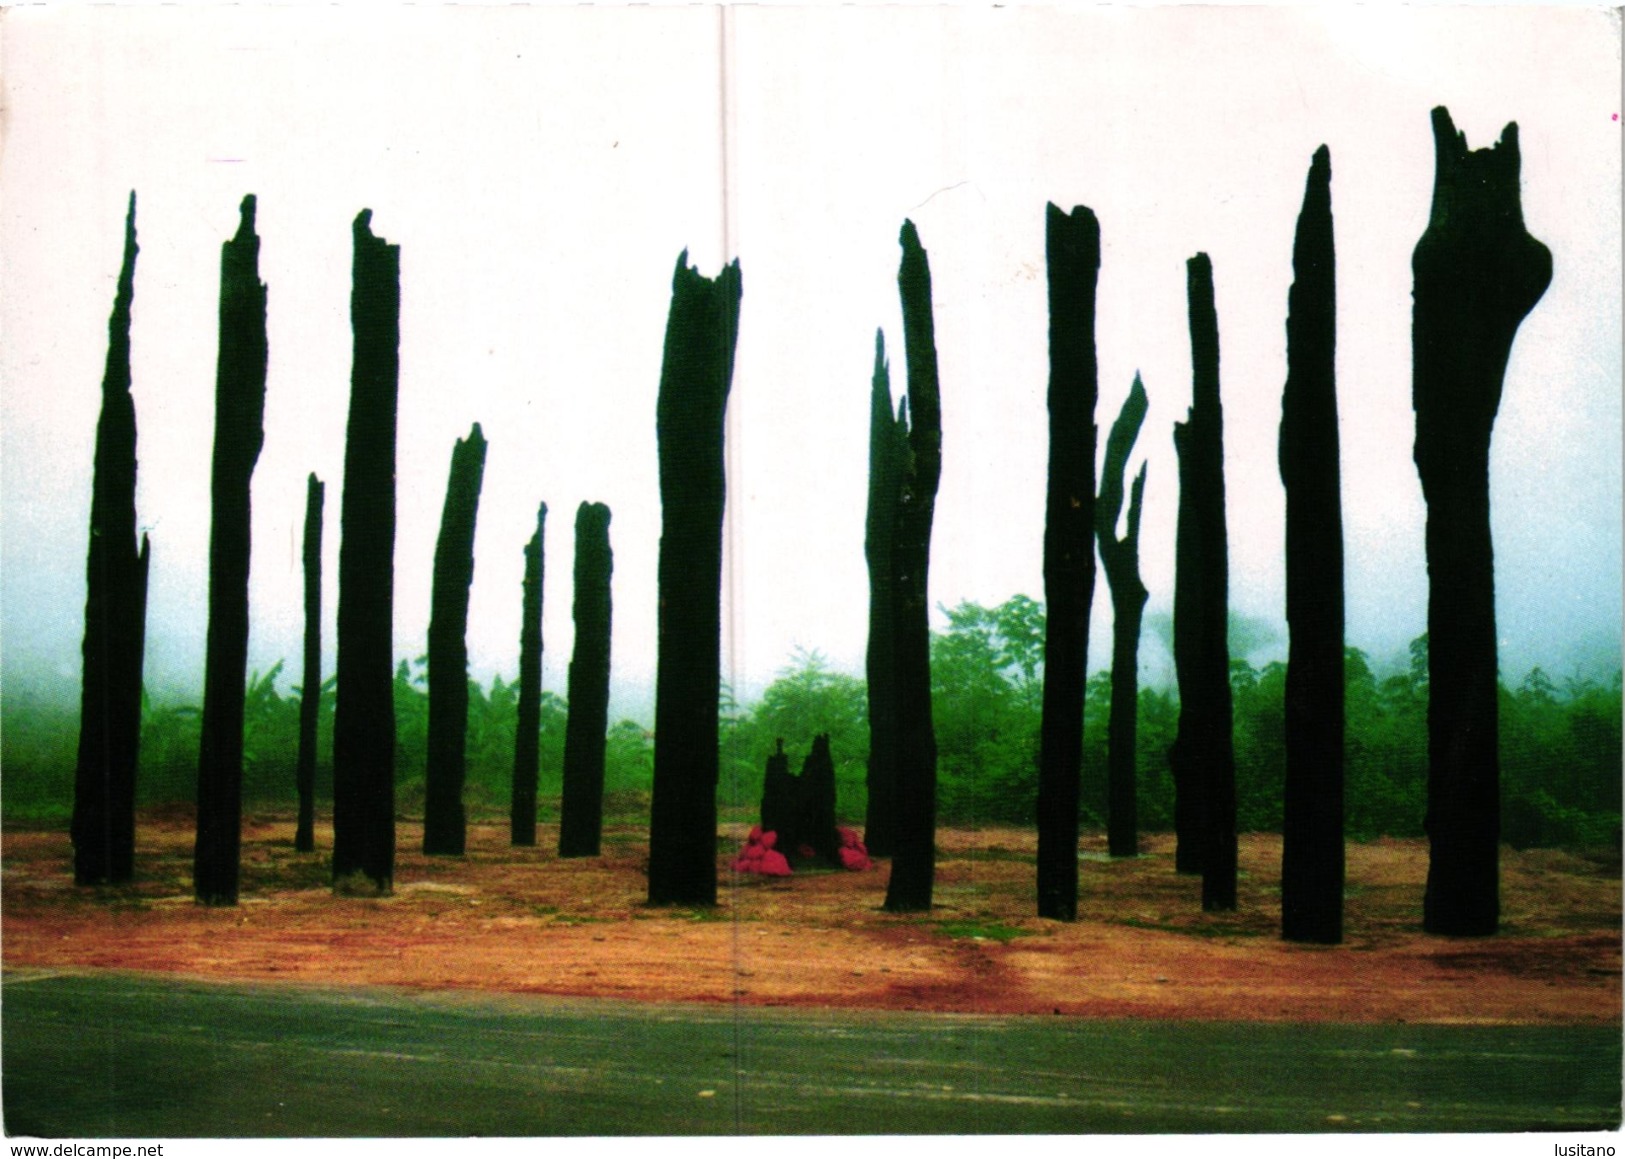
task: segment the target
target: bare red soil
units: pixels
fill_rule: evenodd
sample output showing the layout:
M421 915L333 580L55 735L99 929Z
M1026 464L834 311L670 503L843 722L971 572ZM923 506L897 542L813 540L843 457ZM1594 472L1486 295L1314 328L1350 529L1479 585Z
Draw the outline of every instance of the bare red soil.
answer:
M646 907L647 842L641 828L610 827L601 857L561 861L555 854L557 830L543 825L535 849L509 848L506 825L472 825L466 858L425 858L418 824L401 823L394 893L384 897L334 893L325 853L296 854L289 818L253 818L245 825L242 904L233 908L200 908L191 894L192 828L187 818L144 816L138 835L138 882L125 888L79 889L72 884L70 843L63 832L8 831L0 848L0 956L6 969L109 968L220 979L467 989L645 1000L1170 1019L1607 1024L1621 1017L1621 885L1618 859L1551 850L1503 851L1503 934L1489 939L1442 939L1420 932L1420 905L1428 856L1424 841L1388 840L1349 845L1345 943L1338 947L1293 946L1278 939L1280 840L1271 834L1242 837L1239 912L1204 916L1198 881L1172 872L1172 838L1152 835L1138 860L1109 862L1101 835L1085 836L1078 922L1062 923L1032 917L1035 837L1022 829L941 830L935 908L928 916L882 913L886 865L865 872L803 871L788 879L734 878L722 869L722 902L711 912ZM725 868L745 829L732 826L718 863Z

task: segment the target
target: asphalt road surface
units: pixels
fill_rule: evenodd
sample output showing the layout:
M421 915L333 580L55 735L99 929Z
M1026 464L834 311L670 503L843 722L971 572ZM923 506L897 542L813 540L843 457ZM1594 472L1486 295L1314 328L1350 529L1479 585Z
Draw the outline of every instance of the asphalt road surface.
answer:
M218 984L103 973L8 972L0 993L4 1119L8 1134L55 1137L508 1136L731 1134L891 1134L1575 1130L1616 1127L1621 1121L1621 1037L1611 1028L1183 1023L668 1006L510 996Z

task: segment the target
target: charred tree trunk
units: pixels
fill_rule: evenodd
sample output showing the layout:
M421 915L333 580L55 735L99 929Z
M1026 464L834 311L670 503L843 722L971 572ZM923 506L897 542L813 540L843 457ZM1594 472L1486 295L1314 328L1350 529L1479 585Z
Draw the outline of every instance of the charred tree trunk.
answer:
M911 419L908 448L899 470L898 508L894 520L892 562L894 666L897 753L895 846L884 908L893 912L930 911L934 881L937 757L930 692L928 569L934 507L941 470L942 434L929 264L912 221L905 220L900 233L902 256L898 277L902 308L907 369L907 405Z
M725 504L724 421L734 359L742 285L737 260L714 279L705 278L687 264L686 250L679 258L674 276L657 407L662 524L658 569L659 598L654 773L650 833L649 903L710 906L716 901L718 737L722 528Z
M469 696L466 634L470 588L474 570L473 547L488 443L477 422L466 439L455 442L434 563L428 647L428 711L423 852L428 855L462 855L466 847L466 815L462 797L466 776L466 745Z
M135 500L137 462L135 411L131 395L130 334L136 242L134 192L128 203L122 263L112 312L95 446L88 551L80 731L76 762L74 807L71 824L76 884L126 883L133 878L135 781L141 723L142 669L150 545L144 533L137 544Z
M535 846L539 763L540 703L542 681L543 639L542 627L543 587L545 568L544 537L547 506L541 502L537 512L536 531L524 550L525 566L523 586L519 681L510 816L511 844L518 846Z
M820 734L815 737L798 779L799 842L795 849L784 851L793 855L801 843L810 846L818 858L831 865L839 865L840 835L837 828L835 771L828 734Z
M303 550L305 626L298 754L296 778L299 803L295 842L296 851L307 852L314 851L314 803L321 687L321 562L322 526L325 486L312 472L308 478Z
M197 799L194 886L196 901L210 905L235 905L238 899L246 664L249 627L248 587L251 552L251 478L264 441L263 424L267 370L266 287L258 275L259 238L255 233L255 197L248 194L241 203L237 236L222 245L212 495L209 605Z
M1132 857L1138 854L1136 769L1138 689L1138 650L1144 607L1148 594L1140 578L1138 547L1146 467L1143 463L1131 489L1125 534L1119 539L1115 530L1123 502L1126 466L1149 405L1138 374L1108 437L1101 488L1095 511L1100 554L1110 590L1113 607L1112 697L1108 728L1108 849L1112 857Z
M787 856L792 853L799 836L795 803L796 783L789 770L789 761L782 738L776 738L776 752L768 757L764 772L763 791L760 808L760 827L765 832L774 832L777 837L776 847Z
M613 557L609 539L610 509L602 503L582 503L576 512L573 614L575 629L574 649L568 676L568 716L566 725L559 848L559 856L596 856L600 853L611 652Z
M333 871L335 883L361 873L382 893L392 888L394 856L394 771L395 749L392 648L393 568L396 505L395 482L399 329L399 247L374 236L370 230L371 210L363 210L355 221L351 309L354 347L341 509L334 763L334 830Z
M1076 206L1068 215L1052 204L1046 210L1049 323L1049 454L1044 553L1046 617L1037 817L1037 909L1039 916L1071 922L1077 914L1079 807L1090 613L1095 581L1094 525L1097 377L1095 342L1095 301L1100 259L1099 223L1091 209Z
M1232 695L1229 681L1227 548L1218 337L1211 264L1206 254L1198 254L1187 263L1189 311L1193 364L1193 401L1186 424L1176 424L1175 441L1180 460L1181 494L1176 547L1175 656L1181 703L1175 750L1176 792L1186 796L1176 801L1176 824L1186 822L1178 835L1181 853L1189 841L1200 847L1203 910L1234 910L1236 903L1236 854ZM1196 800L1190 800L1189 788L1196 788Z
M1344 589L1338 418L1335 372L1336 322L1335 257L1331 208L1329 152L1324 145L1314 154L1297 228L1287 326L1288 377L1284 389L1278 463L1286 494L1286 604L1290 638L1284 711L1286 755L1281 882L1283 938L1331 945L1341 942L1345 864L1344 841Z
M1498 926L1499 796L1497 666L1488 476L1489 447L1510 351L1519 325L1550 285L1551 252L1525 230L1521 208L1519 143L1516 123L1507 125L1497 146L1472 152L1442 106L1432 111L1437 171L1430 221L1413 254L1413 404L1416 415L1414 454L1427 503L1426 544L1429 574L1429 788L1426 826L1432 850L1424 906L1424 927L1430 933L1469 936L1493 934Z
M892 572L892 553L901 461L907 452L907 422L893 415L883 333L877 329L875 366L872 381L865 553L870 582L869 631L866 660L867 699L870 740L867 775L867 803L865 841L870 855L890 857L895 848L897 753Z

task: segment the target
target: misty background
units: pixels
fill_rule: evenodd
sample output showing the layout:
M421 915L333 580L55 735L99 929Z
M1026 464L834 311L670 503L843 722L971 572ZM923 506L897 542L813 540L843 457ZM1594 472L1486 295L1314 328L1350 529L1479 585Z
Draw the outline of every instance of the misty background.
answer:
M558 8L396 8L385 20L346 9L8 9L4 19L6 150L0 197L0 682L10 703L78 697L92 452L126 196L138 192L132 359L138 434L138 522L153 538L145 681L161 697L201 700L219 255L245 192L257 193L270 348L265 445L253 482L250 669L297 663L302 629L300 547L306 473L327 481L323 669L332 673L343 447L349 390L350 221L370 206L374 232L402 248L395 654L424 653L432 558L453 442L478 420L489 439L468 623L472 676L517 672L523 547L546 500L545 688L563 694L569 654L574 511L583 499L609 503L615 561L612 717L652 718L659 504L654 414L672 269L681 250L708 276L737 255L745 287L729 416L724 669L741 701L752 700L800 646L860 676L868 626L863 530L873 332L885 330L896 398L906 379L895 281L901 220L913 218L932 262L945 455L931 559L933 605L1042 595L1042 525L1047 452L1044 203L1091 206L1103 228L1097 323L1100 445L1138 369L1151 404L1129 472L1148 459L1141 569L1150 594L1143 678L1171 684L1172 663L1151 625L1171 608L1177 482L1171 432L1191 398L1184 260L1201 249L1212 255L1220 326L1232 607L1255 624L1253 659L1284 657L1283 498L1276 462L1293 230L1312 151L1329 145L1338 264L1339 371L1349 644L1394 667L1426 625L1425 509L1411 456L1409 255L1427 223L1434 168L1429 109L1443 103L1475 149L1520 124L1526 225L1554 254L1554 280L1515 341L1491 456L1501 670L1610 678L1621 663L1620 41L1618 12L1589 9ZM1089 667L1109 663L1110 600L1098 580Z

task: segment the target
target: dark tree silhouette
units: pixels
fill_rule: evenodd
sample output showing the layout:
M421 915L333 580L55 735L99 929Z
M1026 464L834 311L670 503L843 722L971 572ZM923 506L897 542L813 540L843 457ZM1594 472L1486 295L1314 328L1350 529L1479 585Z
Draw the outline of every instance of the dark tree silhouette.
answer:
M1095 302L1100 259L1099 225L1093 210L1076 206L1069 215L1050 203L1045 210L1049 317L1049 453L1044 550L1046 616L1037 813L1037 911L1039 916L1071 922L1076 917L1080 785L1090 611L1095 582L1094 520L1097 378L1095 342Z
M768 757L766 762L760 810L760 827L765 832L774 832L777 836L776 848L787 856L793 852L793 843L799 839L797 824L796 783L789 770L789 758L785 751L783 738L776 738L776 751Z
M511 801L511 843L516 846L534 846L536 842L536 822L540 748L539 743L543 648L542 618L545 565L544 540L547 506L545 502L538 505L536 531L524 549L525 567L523 583L519 681Z
M334 831L333 872L335 883L360 873L382 893L392 888L394 858L394 772L395 748L392 653L393 563L396 506L395 481L399 329L399 248L371 234L371 210L363 210L355 220L351 311L354 345L342 496L334 746Z
M462 855L466 844L466 815L462 797L466 776L466 745L469 696L466 634L470 589L474 568L473 547L488 443L476 422L467 438L455 442L434 561L428 648L428 714L423 851L430 855Z
M573 617L575 629L574 648L568 676L568 715L566 723L559 856L596 856L600 851L602 820L611 652L613 557L609 539L610 509L602 503L582 503L577 510L575 537Z
M1109 434L1102 477L1095 510L1099 548L1113 603L1113 650L1111 670L1111 706L1108 724L1108 849L1112 857L1132 857L1138 854L1136 763L1138 712L1138 647L1147 592L1140 578L1138 549L1146 466L1143 462L1132 486L1124 535L1120 539L1115 531L1123 503L1126 466L1148 408L1148 401L1138 373Z
M895 847L884 907L891 912L929 911L934 885L937 755L931 705L928 612L928 575L931 532L942 457L942 432L929 263L913 223L905 219L900 234L902 254L898 277L902 308L907 369L908 451L900 466L897 514L894 518L892 562L894 666L897 750Z
M1424 905L1424 926L1430 933L1469 936L1493 934L1498 927L1499 741L1493 559L1488 486L1489 447L1510 351L1518 326L1542 296L1552 277L1551 252L1525 230L1521 207L1519 138L1516 124L1509 122L1496 146L1471 152L1443 106L1433 110L1436 174L1430 221L1413 254L1413 404L1416 415L1414 454L1428 508L1425 537L1429 572L1429 765L1427 827L1432 852Z
M1189 314L1193 368L1193 401L1186 423L1174 425L1181 486L1176 536L1175 655L1180 701L1178 732L1170 756L1176 787L1179 869L1194 868L1184 856L1188 843L1198 847L1204 910L1234 910L1236 902L1236 817L1232 706L1228 648L1228 579L1218 334L1211 264L1205 252L1187 262Z
M872 381L865 553L869 576L869 633L866 658L866 681L870 745L867 774L866 846L871 856L891 856L894 849L897 753L893 623L892 550L900 467L907 453L907 418L893 415L883 332L877 330L875 364Z
M662 519L657 581L659 593L654 771L650 831L649 903L709 906L716 901L718 737L722 525L725 505L724 420L733 367L742 284L737 260L711 280L688 265L685 250L676 264L657 404L657 423Z
M88 547L81 711L71 832L76 884L121 883L133 878L135 782L140 733L142 667L150 543L143 533L137 546L135 499L137 462L135 411L131 395L130 336L134 267L137 255L134 191L128 202L121 270L108 327L109 337L95 445Z
M829 734L825 733L815 737L798 779L797 792L799 818L797 847L783 851L794 856L803 844L812 848L816 857L831 865L840 865L841 838L837 826L835 769L831 753Z
M1344 589L1338 420L1335 372L1336 320L1335 263L1328 149L1322 145L1313 156L1295 238L1287 331L1288 374L1283 396L1278 463L1286 495L1286 606L1290 637L1285 696L1285 775L1281 882L1283 938L1334 945L1341 941L1344 880Z
M263 423L267 372L266 286L258 277L259 239L255 232L256 197L248 195L241 201L238 234L222 245L214 443L211 482L212 500L209 601L194 854L194 893L200 904L235 905L238 901L246 666L249 625L248 587L251 551L251 478L264 441Z
M319 715L321 695L321 567L322 527L325 486L312 472L308 477L303 549L305 626L296 783L299 803L295 842L296 851L307 852L314 851L314 804Z

